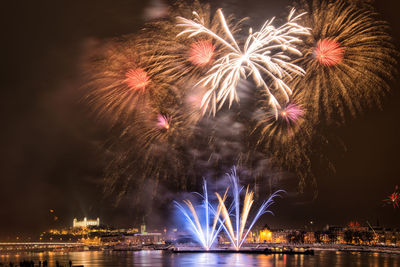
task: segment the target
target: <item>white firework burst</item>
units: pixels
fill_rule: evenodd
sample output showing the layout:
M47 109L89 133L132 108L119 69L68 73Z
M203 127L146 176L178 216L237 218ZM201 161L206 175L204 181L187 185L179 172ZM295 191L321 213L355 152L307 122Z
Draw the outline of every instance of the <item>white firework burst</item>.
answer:
M214 39L225 47L227 52L215 61L205 77L198 82L209 89L204 95L202 100L201 107L205 113L208 108L215 115L216 111L221 108L227 99L229 100L229 106L238 99L236 88L239 81L242 78L252 77L257 87L262 88L266 91L271 106L277 115L280 105L275 94L280 92L285 100L289 102L289 96L293 91L284 83L284 78L290 78L294 75L304 75L305 71L300 67L294 64L290 63L291 59L290 55L302 56L301 52L295 46L301 42L300 36L309 35L309 29L302 26L297 23L298 19L305 13L294 16L296 10L292 9L285 24L277 28L272 25L274 18L266 21L259 31L253 33L250 27L249 34L241 49L229 28L221 9L218 9L217 12L220 24L227 37L225 39L204 25L204 19L193 11L194 19L192 20L181 17L177 18L179 26L184 28L180 35L188 34L189 38L200 34L207 35Z

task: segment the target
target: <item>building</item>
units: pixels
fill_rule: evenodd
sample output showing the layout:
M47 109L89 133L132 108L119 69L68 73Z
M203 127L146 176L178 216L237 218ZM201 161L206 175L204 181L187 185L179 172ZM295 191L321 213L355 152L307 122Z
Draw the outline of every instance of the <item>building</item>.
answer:
M260 230L259 234L258 243L272 242L273 241L272 238L272 233L269 229L265 228L262 230Z
M161 233L146 233L142 234L135 234L130 236L126 236L124 241L132 245L146 245L161 244L165 243L165 238L163 234Z
M98 218L95 220L88 220L85 216L84 219L81 221L79 221L75 218L74 217L73 224L73 228L77 228L79 227L83 228L91 226L100 226L100 219Z

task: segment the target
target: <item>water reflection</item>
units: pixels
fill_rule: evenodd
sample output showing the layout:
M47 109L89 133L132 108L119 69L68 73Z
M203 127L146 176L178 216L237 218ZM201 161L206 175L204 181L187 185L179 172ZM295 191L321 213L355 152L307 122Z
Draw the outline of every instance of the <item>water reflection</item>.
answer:
M24 260L32 260L37 264L39 260L47 260L50 267L56 266L56 260L65 267L70 259L74 265L83 265L87 267L126 266L147 266L155 267L160 266L164 267L175 266L193 267L220 266L242 266L281 267L292 266L296 267L311 266L342 266L346 267L361 266L373 267L384 266L400 266L400 255L383 254L373 253L348 253L324 251L318 252L313 256L309 255L255 255L232 253L234 254L198 253L189 253L175 254L167 252L157 251L117 252L107 252L89 251L85 252L57 253L31 253L15 255L0 255L0 262L7 266L10 261L16 264Z

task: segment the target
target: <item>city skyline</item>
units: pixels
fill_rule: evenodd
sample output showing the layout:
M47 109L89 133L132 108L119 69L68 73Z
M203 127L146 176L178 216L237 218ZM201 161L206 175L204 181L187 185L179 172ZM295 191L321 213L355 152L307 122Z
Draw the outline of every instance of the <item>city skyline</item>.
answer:
M5 127L1 137L3 150L0 167L0 240L10 235L29 235L43 231L55 226L63 227L72 218L101 218L105 223L122 227L140 224L145 213L145 220L156 227L165 221L166 217L174 212L172 201L184 197L187 191L201 191L200 183L192 184L189 190L169 188L161 185L155 195L153 184L149 181L140 190L150 197L138 202L137 192L132 191L117 206L115 196L106 196L103 186L104 168L107 162L99 152L107 140L107 131L102 128L102 122L91 120L75 89L81 85L82 65L87 49L96 45L104 39L111 38L137 31L143 26L148 5L137 1L112 4L105 1L88 1L84 3L74 4L64 1L59 6L50 1L38 3L25 3L23 8L17 3L7 3L6 26L5 33L8 37L4 66L2 70L4 75L2 116ZM400 184L400 166L397 162L400 147L398 118L400 114L400 108L397 104L400 96L397 83L385 98L381 109L375 108L333 130L339 141L324 147L324 153L335 168L335 172L325 169L327 165L317 163L320 159L314 158L317 172L318 194L310 187L306 188L304 194L298 194L298 179L293 173L280 173L272 185L257 183L259 201L267 197L273 189L280 188L289 192L271 208L276 216L263 216L258 225L268 224L276 228L296 228L304 226L311 220L319 227L329 224L340 225L356 220L363 224L367 221L394 228L400 222L400 211L382 201L394 191L396 185ZM222 3L224 10L230 13L249 11L253 22L262 21L266 17L285 12L287 3L275 3L266 15L256 9L263 1L252 1L251 9L238 1L231 1L227 4ZM397 44L400 39L399 19L396 13L399 4L393 0L375 4L385 20L389 21ZM217 184L220 178L210 177L211 182ZM229 168L222 168L220 173L228 172ZM171 215L168 224L173 225L174 221ZM255 181L249 181L251 187Z

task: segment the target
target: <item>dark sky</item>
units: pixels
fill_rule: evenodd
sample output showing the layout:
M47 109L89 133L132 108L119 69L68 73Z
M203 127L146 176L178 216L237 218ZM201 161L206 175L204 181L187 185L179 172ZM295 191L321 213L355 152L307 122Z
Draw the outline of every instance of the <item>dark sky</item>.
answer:
M101 217L106 223L124 226L136 224L140 221L125 203L115 209L111 200L102 198L102 160L98 152L99 144L104 136L98 125L87 116L83 105L79 103L78 88L81 76L80 63L88 40L99 40L133 32L139 29L144 21L145 8L150 5L145 1L125 0L41 1L9 1L2 9L1 22L2 50L1 60L2 76L0 115L2 122L0 164L0 239L23 234L37 233L52 226L69 226L74 216ZM281 202L274 218L268 217L268 223L274 227L298 227L312 219L320 225L331 224L342 224L355 219L363 223L368 220L374 223L378 219L387 226L400 226L400 210L382 206L381 200L394 190L394 186L399 183L400 168L398 152L400 148L398 118L400 114L398 85L394 87L382 110L371 110L339 130L338 134L345 144L348 152L338 153L335 146L328 147L337 171L318 178L319 186L319 197L315 200L305 196L287 198ZM237 16L251 16L256 24L265 18L284 12L287 1L271 1L252 0L246 1L213 1L213 5L220 5ZM376 3L376 7L391 24L396 39L400 40L399 1L387 0ZM55 209L60 222L54 223L48 209Z

